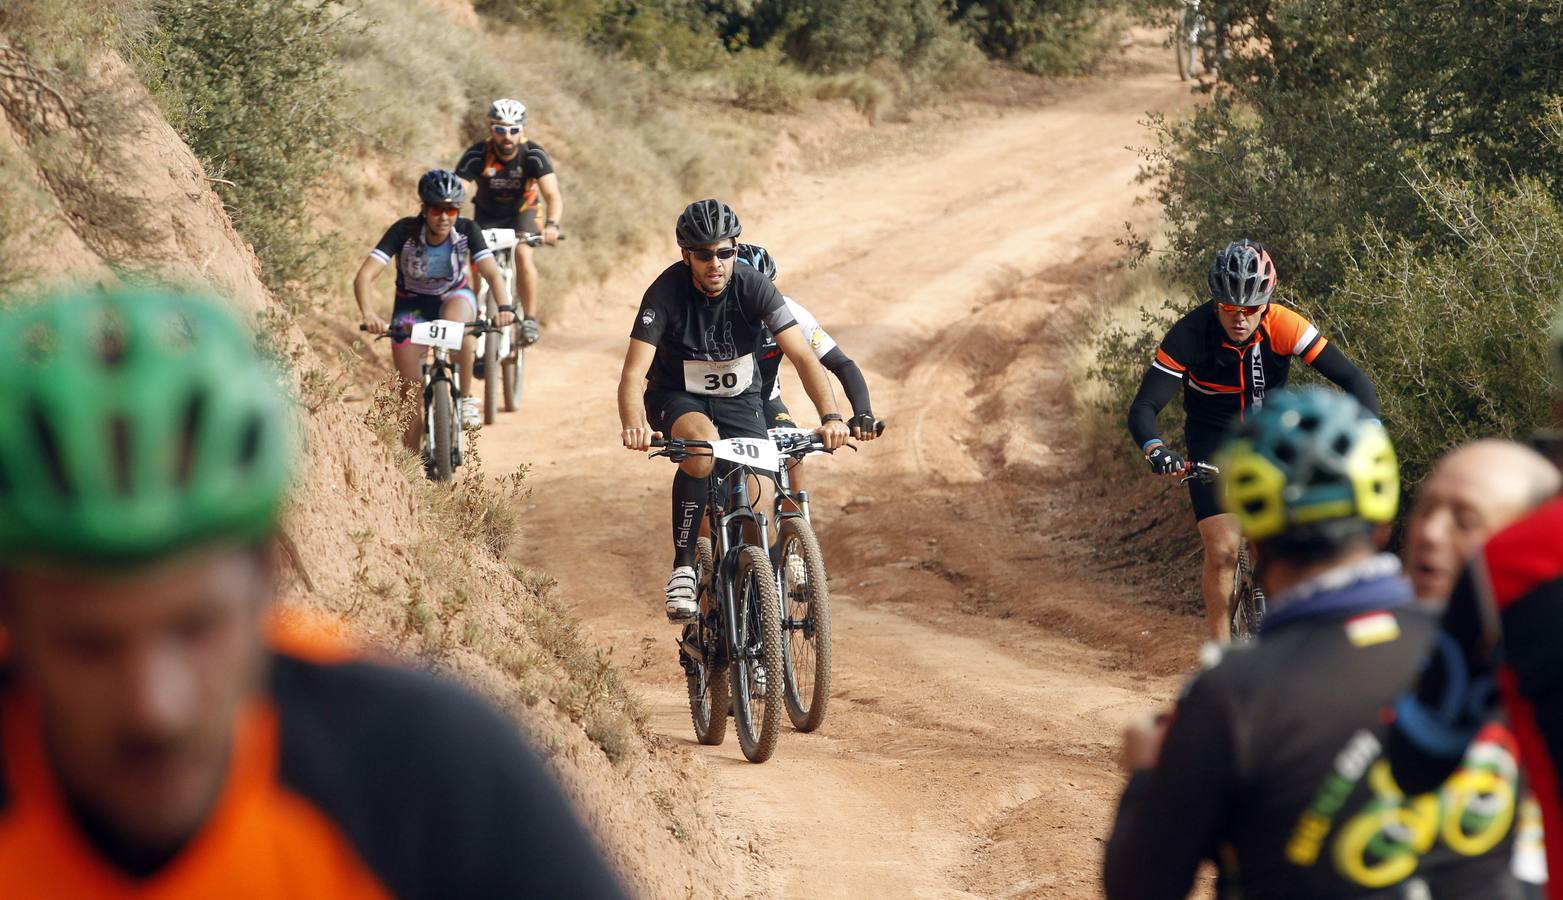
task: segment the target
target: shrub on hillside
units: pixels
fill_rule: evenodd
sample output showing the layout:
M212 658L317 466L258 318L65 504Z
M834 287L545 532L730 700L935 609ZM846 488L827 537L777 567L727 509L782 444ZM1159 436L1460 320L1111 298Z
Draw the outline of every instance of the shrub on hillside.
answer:
M1115 15L1123 4L1104 0L956 0L953 16L987 56L1012 63L1033 74L1083 74L1094 69L1116 43L1121 29L1121 20Z
M173 125L205 165L241 234L250 242L261 262L264 281L286 299L313 275L317 243L305 217L307 198L333 164L333 154L344 144L348 125L343 112L345 88L333 64L346 32L341 8L300 0L156 0L156 28L140 60Z
M1504 189L1480 190L1442 177L1417 180L1416 191L1427 213L1442 224L1445 248L1430 253L1382 231L1371 232L1349 264L1342 285L1320 316L1320 324L1368 371L1378 390L1384 418L1394 437L1408 480L1419 480L1435 457L1455 444L1492 434L1521 437L1551 424L1550 404L1558 389L1549 338L1563 292L1563 207L1539 181L1527 180Z

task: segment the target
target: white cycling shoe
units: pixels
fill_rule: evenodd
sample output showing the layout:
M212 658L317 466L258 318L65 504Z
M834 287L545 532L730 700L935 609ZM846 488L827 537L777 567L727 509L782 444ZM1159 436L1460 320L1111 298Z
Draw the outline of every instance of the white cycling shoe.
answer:
M475 429L483 427L483 411L480 400L475 397L463 397L460 401L460 418L462 427Z
M666 613L669 621L681 623L694 620L698 615L698 605L696 601L696 580L694 567L680 566L674 569L666 587Z

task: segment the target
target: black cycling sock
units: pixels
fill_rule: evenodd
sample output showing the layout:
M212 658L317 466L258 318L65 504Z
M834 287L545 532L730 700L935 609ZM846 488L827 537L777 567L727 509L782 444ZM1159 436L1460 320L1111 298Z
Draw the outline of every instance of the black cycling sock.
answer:
M697 541L706 504L708 488L707 479L690 476L680 470L675 475L672 491L672 521L675 552L674 566L694 566L697 558Z

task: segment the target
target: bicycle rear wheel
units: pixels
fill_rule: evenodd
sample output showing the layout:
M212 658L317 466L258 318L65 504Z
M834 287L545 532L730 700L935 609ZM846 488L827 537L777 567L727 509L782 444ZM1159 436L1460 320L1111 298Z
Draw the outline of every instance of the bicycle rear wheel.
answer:
M741 654L729 664L735 726L744 756L752 762L759 763L769 759L779 738L782 703L778 701L783 688L779 681L782 677L782 644L780 612L775 579L768 557L759 547L748 545L739 548L734 585L736 621L729 624Z
M686 627L685 637L694 641L704 652L704 660L697 661L683 653L692 723L699 743L706 745L720 745L725 739L731 703L730 687L728 680L727 660L721 658L725 651L725 634L719 619L704 608L697 622ZM700 538L698 543L697 584L703 593L702 600L711 596L708 584L711 571L712 552L709 538ZM713 601L701 605L718 608Z
M822 554L810 524L799 516L782 518L777 537L780 563L778 576L783 616L784 697L789 719L798 731L813 732L823 723L828 703L832 662L829 590Z
M1264 595L1255 582L1248 545L1245 540L1240 546L1233 593L1229 606L1231 636L1233 640L1249 640L1258 634L1264 613Z
M434 480L442 482L451 480L454 466L455 431L451 385L450 381L441 379L432 384L432 424L433 436L431 449L433 454L432 472Z

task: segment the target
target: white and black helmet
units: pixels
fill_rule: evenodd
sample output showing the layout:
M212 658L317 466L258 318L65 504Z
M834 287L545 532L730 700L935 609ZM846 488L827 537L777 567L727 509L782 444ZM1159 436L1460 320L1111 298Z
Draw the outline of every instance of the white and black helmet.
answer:
M488 118L491 123L524 127L526 123L527 111L526 106L519 100L508 98L494 100L488 112Z

